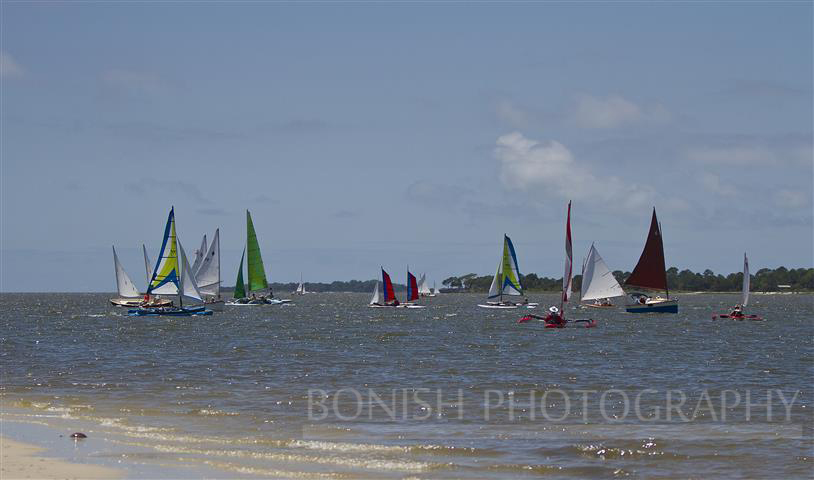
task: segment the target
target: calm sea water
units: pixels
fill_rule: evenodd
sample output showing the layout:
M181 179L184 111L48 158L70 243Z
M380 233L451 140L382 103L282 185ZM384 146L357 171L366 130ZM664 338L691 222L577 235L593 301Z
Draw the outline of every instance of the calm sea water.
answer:
M110 306L103 294L3 294L0 298L0 349L3 405L15 411L14 420L49 422L49 418L90 422L99 434L140 461L160 465L206 465L225 478L253 476L366 478L401 477L482 478L529 477L573 478L627 476L645 478L725 477L730 478L808 478L812 473L812 391L814 340L814 297L799 295L753 296L749 312L766 316L767 322L710 321L710 315L738 301L736 295L680 295L680 315L635 315L612 311L572 310L571 317L598 319L598 328L547 330L538 323L516 324L524 310L486 310L475 307L482 297L454 293L424 300L424 310L367 309L368 294L314 294L295 299L294 306L229 307L211 317L143 318L126 316L126 310ZM530 300L549 305L556 295L532 295Z

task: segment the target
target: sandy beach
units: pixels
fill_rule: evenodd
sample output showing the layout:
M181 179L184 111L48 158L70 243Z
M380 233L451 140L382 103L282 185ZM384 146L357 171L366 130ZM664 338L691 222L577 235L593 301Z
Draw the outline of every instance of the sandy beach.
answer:
M112 468L92 465L73 463L62 460L47 457L42 455L44 448L0 437L0 475L4 480L19 479L110 479L122 477L122 472Z

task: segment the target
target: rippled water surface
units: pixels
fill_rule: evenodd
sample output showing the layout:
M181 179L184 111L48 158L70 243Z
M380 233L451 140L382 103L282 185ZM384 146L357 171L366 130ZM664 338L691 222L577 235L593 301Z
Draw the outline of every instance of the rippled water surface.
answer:
M573 310L571 316L598 319L598 328L546 330L538 323L516 324L525 311L477 309L480 295L450 294L422 300L428 309L367 309L368 294L313 294L298 298L292 306L233 307L209 317L165 318L129 317L100 294L2 294L0 313L3 402L17 420L92 422L105 438L144 461L159 464L204 464L226 477L385 477L502 478L510 476L684 478L688 477L805 478L812 474L812 345L814 318L811 295L753 296L749 311L767 317L765 322L711 321L711 315L738 301L735 295L679 295L680 315L634 315L616 311ZM554 302L556 295L531 295L531 301ZM767 390L773 414L766 417Z

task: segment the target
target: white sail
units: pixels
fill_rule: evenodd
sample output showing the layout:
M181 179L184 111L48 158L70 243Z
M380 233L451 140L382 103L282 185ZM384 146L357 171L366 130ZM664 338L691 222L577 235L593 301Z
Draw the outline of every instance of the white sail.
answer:
M583 301L617 297L625 295L624 291L603 260L594 246L592 244L585 262L584 271L582 280L581 297Z
M379 286L379 282L377 281L376 280L373 296L370 302L371 305L375 304L379 304L380 300Z
M180 281L180 294L184 297L191 298L202 302L202 296L194 277L186 255L180 241L177 242L181 266Z
M146 247L143 243L143 251L147 281L148 287L150 282L152 274L152 269L151 265L146 248Z
M118 294L120 297L127 298L136 298L141 296L137 288L136 288L120 263L114 247L113 248L114 266L115 270Z
M500 282L502 277L501 273L502 261L499 265L495 275L489 289L488 298L492 298L500 296Z
M744 255L743 281L742 303L740 304L744 307L746 307L748 303L750 287L750 277L748 259L745 252Z
M215 297L219 297L221 279L220 270L219 229L216 229L215 234L207 252L201 261L197 270L193 268L195 280L202 294Z
M204 234L201 245L195 252L195 257L194 261L192 265L192 270L193 275L197 274L199 268L204 257L208 250L207 247L207 239L205 234Z
M433 294L427 285L426 278L426 274L422 274L422 275L419 282L418 289L419 294L424 295L428 295Z

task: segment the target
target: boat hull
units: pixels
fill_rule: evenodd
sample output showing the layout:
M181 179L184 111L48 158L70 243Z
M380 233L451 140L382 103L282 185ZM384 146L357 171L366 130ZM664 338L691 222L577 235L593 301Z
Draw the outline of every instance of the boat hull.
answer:
M143 308L133 309L129 310L128 316L188 316L209 315L213 314L212 310L208 310L202 306L198 306L194 307L183 307L179 308L173 307Z
M111 298L110 301L112 305L124 307L135 308L142 306L144 302L143 298L124 298L121 297L117 298ZM151 306L161 306L166 307L172 305L172 300L168 299L151 299Z
M742 320L761 321L764 319L757 315L749 315L733 316L729 314L714 314L712 317L713 320L720 319Z
M663 300L665 301L649 302L645 304L640 304L626 305L626 313L669 313L678 314L678 303L674 300Z
M583 308L591 308L606 309L610 309L615 308L615 305L607 305L589 304L585 303L587 304L581 304L580 306Z

